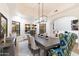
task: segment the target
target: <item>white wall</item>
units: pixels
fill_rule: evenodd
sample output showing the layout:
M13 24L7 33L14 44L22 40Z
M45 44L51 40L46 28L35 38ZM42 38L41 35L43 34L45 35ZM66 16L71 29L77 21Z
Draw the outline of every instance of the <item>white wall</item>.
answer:
M54 29L61 32L67 31L76 33L78 36L78 31L76 30L73 31L71 27L71 21L74 20L78 19L72 16L66 16L68 17L63 17L59 19L58 18L55 22L54 20L54 26L55 28Z
M10 27L11 23L9 11L7 4L1 3L0 4L0 11L8 20L8 36L11 31L11 25Z
M71 21L74 20L78 19L72 16L67 16L69 17L64 17L60 18L55 21L54 20L54 24L55 30L62 31L71 31Z

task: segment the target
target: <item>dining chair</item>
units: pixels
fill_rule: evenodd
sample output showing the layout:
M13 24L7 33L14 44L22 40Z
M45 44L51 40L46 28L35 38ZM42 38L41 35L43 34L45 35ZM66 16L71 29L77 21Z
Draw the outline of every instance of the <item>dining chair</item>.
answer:
M16 47L16 42L17 38L16 33L11 33L13 34L10 34L9 38L13 41L13 42Z
M67 35L63 34L61 34L59 35L60 43L60 47L55 49L51 48L53 49L50 49L49 55L64 56L70 56L71 54L71 52L74 46L75 42L77 38L77 35L73 33L67 33Z
M62 33L60 36L61 40L60 38L60 47L56 48L54 48L50 49L50 55L53 56L51 55L61 56L68 55L68 53L66 53L68 49L67 50L67 45L68 45L65 39L64 40L64 35Z
M27 35L28 44L28 48L31 49L31 44L30 39L30 35Z
M37 54L40 55L40 48L36 45L34 37L30 36L30 40L31 46L31 51L33 54L33 55Z

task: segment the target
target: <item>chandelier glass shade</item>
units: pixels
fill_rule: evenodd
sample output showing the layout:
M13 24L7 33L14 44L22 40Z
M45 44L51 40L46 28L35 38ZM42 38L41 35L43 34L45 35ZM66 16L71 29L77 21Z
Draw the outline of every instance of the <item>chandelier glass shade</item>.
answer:
M38 23L45 22L47 22L48 17L46 15L42 15L44 14L44 3L40 4L39 2L38 5ZM42 13L40 13L41 10ZM41 7L41 8L40 9L40 7ZM41 15L41 16L40 17L40 15Z

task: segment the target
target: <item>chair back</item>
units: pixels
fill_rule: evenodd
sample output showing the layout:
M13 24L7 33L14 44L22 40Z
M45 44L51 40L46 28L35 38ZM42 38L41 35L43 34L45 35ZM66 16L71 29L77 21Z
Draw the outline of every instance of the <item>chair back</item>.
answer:
M30 39L30 35L27 35L28 43L29 44L31 44Z
M64 33L66 34L61 33L60 35L59 33L60 44L60 48L53 49L55 48L50 49L48 53L50 54L48 55L52 55L63 56L70 56L71 54L71 52L75 44L76 39L78 38L76 34L74 33Z
M36 45L34 37L30 36L31 47L32 49L36 49L37 46Z
M13 35L15 34L9 34L11 35L7 38L10 39L14 44L16 40L16 37Z
M70 55L73 48L74 46L76 41L76 42L77 36L75 33L67 33L62 35L63 37L60 36L61 39L60 39L60 44L61 46L59 47L64 50L63 51L65 55ZM65 51L67 51L65 52ZM66 52L67 52L67 53Z

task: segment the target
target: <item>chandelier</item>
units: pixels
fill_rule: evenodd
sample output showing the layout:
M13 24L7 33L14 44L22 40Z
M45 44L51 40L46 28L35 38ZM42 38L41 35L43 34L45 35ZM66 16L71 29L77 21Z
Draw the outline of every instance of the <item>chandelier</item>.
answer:
M45 15L44 14L44 3L40 3L42 4L38 3L38 19L39 19L38 23L45 22L47 22L47 18L49 18Z

